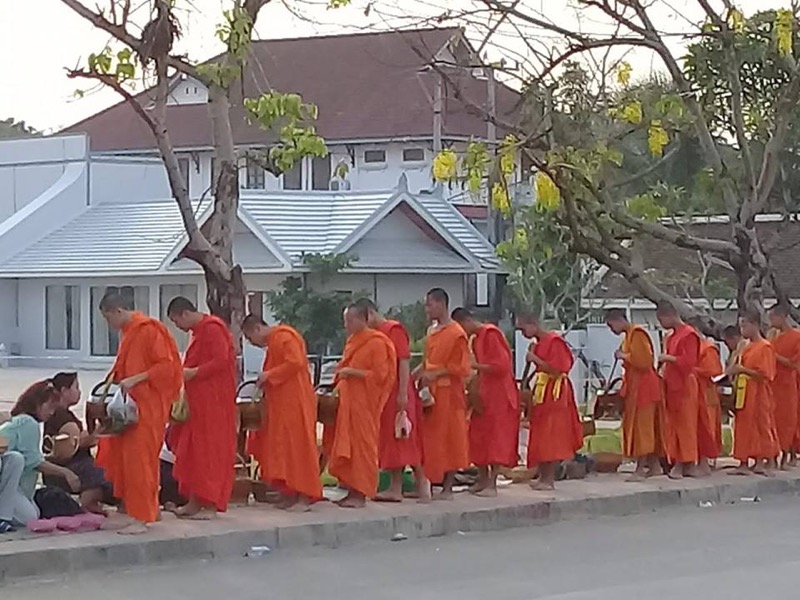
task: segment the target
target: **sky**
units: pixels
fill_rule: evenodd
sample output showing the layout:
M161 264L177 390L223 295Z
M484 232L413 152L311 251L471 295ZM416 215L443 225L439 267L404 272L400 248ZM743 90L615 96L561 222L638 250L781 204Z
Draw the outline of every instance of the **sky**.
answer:
M87 84L68 79L66 69L84 64L89 53L100 51L109 41L108 35L95 29L58 0L0 0L0 71L4 80L0 93L0 119L12 117L43 131L54 132L95 113L119 100L114 93L107 90L89 92L79 99L74 92ZM326 10L324 0L282 0L271 3L260 15L256 33L260 39L303 36L382 29L414 23L442 12L443 8L467 5L472 0L353 0L353 6L337 10ZM197 61L207 58L221 50L214 34L221 12L232 3L228 0L178 0L178 7L194 6L194 10L185 8L180 16L185 34L179 50ZM523 4L538 10L544 9L558 24L571 29L607 31L602 22L587 15L577 18L573 0L523 0ZM700 22L701 16L697 0L665 0L657 22L667 30L685 31L691 21ZM659 68L648 53L640 52L625 56L639 74ZM746 14L759 10L790 5L788 1L740 0L738 4ZM498 41L521 52L519 35L509 30L506 43L500 33ZM88 7L107 6L109 0L83 0ZM488 48L489 54L505 54L507 49ZM549 41L531 31L530 35L546 45ZM683 43L676 34L671 38L677 47ZM369 15L365 15L364 6L373 5Z

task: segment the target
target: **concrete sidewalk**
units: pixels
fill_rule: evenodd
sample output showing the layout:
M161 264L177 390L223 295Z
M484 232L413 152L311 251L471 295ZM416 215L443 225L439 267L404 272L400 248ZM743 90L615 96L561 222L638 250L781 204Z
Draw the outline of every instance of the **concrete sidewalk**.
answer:
M714 510L705 503L721 504L747 501L757 496L800 492L800 471L780 474L772 479L758 477L734 478L721 471L706 479L675 482L663 477L640 483L626 483L623 475L595 475L585 480L562 482L555 493L533 492L523 483L504 488L497 499L483 499L461 494L453 501L421 505L411 502L395 505L370 504L362 511L348 511L326 503L318 504L309 514L288 514L265 504L235 509L214 522L180 521L169 515L149 533L135 538L120 536L113 532L35 536L0 537L0 583L27 578L53 578L93 569L107 570L161 564L169 562L242 556L253 546L268 546L272 551L320 546L332 548L369 541L389 541L400 533L408 540L456 534L462 532L490 531L569 520L635 514L673 506L683 506Z

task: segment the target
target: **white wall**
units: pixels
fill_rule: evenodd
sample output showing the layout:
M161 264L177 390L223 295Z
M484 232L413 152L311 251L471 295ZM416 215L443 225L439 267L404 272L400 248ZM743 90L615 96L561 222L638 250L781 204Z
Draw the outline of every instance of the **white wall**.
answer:
M92 204L105 203L125 203L146 202L161 199L171 202L172 195L170 191L165 168L160 160L152 159L143 159L129 158L125 159L103 158L97 158L92 160L90 167L90 180L91 200Z
M0 323L0 344L4 344L8 352L13 352L18 350L19 343L18 342L19 331L17 319L18 319L18 284L17 280L0 280Z

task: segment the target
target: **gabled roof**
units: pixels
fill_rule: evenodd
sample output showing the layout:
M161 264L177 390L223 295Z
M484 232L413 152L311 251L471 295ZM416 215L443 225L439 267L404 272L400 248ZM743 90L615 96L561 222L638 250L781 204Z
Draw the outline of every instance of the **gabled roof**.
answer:
M432 264L405 264L402 260L389 262L365 255L363 262L355 261L353 270L385 267L395 271L409 270L478 272L499 270L499 263L489 242L446 200L433 196L412 196L402 189L384 193L282 192L257 195L243 193L239 208L240 232L245 245L239 248L245 271L272 272L303 271L303 254L317 253L322 254L343 252L358 245L386 215L401 207L409 211L413 223L438 244L429 244L434 250L426 256L439 258ZM186 239L177 205L171 201L129 204L100 204L91 206L61 228L0 264L0 276L16 277L139 275L196 271L194 263L177 259ZM202 223L208 215L207 206L198 206L198 219ZM261 243L263 254L259 253L256 241Z
M269 139L265 131L249 124L241 107L243 86L245 97L254 97L271 90L301 94L305 101L315 103L319 109L317 131L328 141L432 137L434 84L438 74L420 71L453 39L462 42L461 53L469 51L462 33L458 28L433 29L256 41L251 45L251 56L245 68L243 85L233 85L231 125L237 145L265 145ZM155 149L152 134L128 103L122 102L66 129L65 133L84 132L90 134L92 151L114 151ZM179 148L202 148L211 146L211 132L206 104L172 105L167 108L167 122L173 144ZM464 101L456 99L455 90L444 89L443 130L445 137L485 137L487 129L484 118L471 112ZM466 68L447 76L457 84L461 95L470 102L484 106L488 97L487 81L476 78ZM518 93L501 84L496 85L497 114L507 120L516 109ZM144 92L137 97L145 107L150 103L150 93Z

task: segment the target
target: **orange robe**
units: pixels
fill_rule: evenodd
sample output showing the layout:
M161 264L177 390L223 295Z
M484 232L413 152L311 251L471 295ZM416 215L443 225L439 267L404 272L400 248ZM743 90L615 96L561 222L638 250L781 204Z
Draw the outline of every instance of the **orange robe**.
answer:
M696 331L689 325L681 324L667 336L665 343L666 354L676 357L676 361L664 364L663 378L665 401L665 436L667 456L671 463L695 463L699 460L698 436L699 386L695 371L699 363L700 339Z
M533 380L533 393L529 432L527 464L531 468L543 463L571 460L583 444L583 432L575 401L573 387L569 375L574 363L574 357L566 342L559 334L547 333L540 338L533 349L534 354L560 374L552 375L538 370Z
M184 384L189 410L188 422L174 425L174 446L175 462L173 475L179 486L180 493L184 498L197 497L204 505L214 505L218 511L226 511L232 490L236 455L236 355L232 336L224 321L214 316L206 316L192 329L190 341L185 354L184 367L198 369L195 377Z
M660 380L654 365L654 352L652 342L646 330L640 326L631 324L626 332L621 351L628 356L624 363L623 382L621 392L624 402L622 422L623 451L624 455L633 458L638 458L661 453L663 436L663 416Z
M97 461L105 470L106 477L113 484L115 496L123 501L127 514L141 522L152 523L158 518L158 495L160 483L159 457L172 404L178 399L183 382L183 376L180 357L174 340L166 327L161 322L136 312L122 329L121 343L112 371L114 382L146 372L149 379L130 389L130 396L136 403L139 414L139 421L121 434L101 440Z
M475 359L478 364L489 366L491 370L478 372L478 391L481 401L481 410L480 415L473 411L469 423L470 458L473 464L480 466L498 465L508 467L517 467L519 452L519 394L516 388L512 354L505 336L501 330L494 325L487 324L480 327L475 336L473 347Z
M336 387L339 395L339 399L334 438L329 464L329 473L337 478L342 486L368 497L374 496L377 491L379 462L378 450L381 415L395 384L397 375L397 359L393 344L387 336L376 330L366 329L351 336L347 341L339 368L348 367L366 372L366 377L337 377Z
M721 404L717 386L711 379L722 374L723 370L719 350L716 344L709 340L701 340L698 366L695 371L698 381L699 388L698 417L698 453L700 458L712 459L719 457L722 453L722 427Z
M300 334L290 326L280 324L270 329L266 342L267 351L262 371L265 375L264 396L266 407L266 419L256 439L254 453L260 467L261 479L285 494L300 494L314 500L322 499L322 490L319 472L319 458L316 435L317 402L311 379L305 342Z
M770 409L772 401L771 392L771 382L775 379L776 369L775 351L767 340L762 339L750 343L742 350L739 360L742 366L760 374L762 379L752 378L745 375L738 375L734 386L737 396L737 409L734 422L734 441L733 454L735 458L745 463L750 459L774 458L778 453L778 443L774 432L771 428Z
M430 371L446 369L449 374L436 380L429 388L435 403L423 418L423 441L426 477L433 483L439 484L444 481L446 473L468 467L470 463L469 456L468 427L466 411L465 381L471 370L469 349L467 336L462 327L453 321L430 331L425 343L425 370Z
M798 389L799 381L797 368L788 367L777 361L775 378L772 384L774 403L774 420L781 451L787 452L793 447L797 433L798 425ZM800 330L792 328L785 331L775 331L771 338L771 342L776 354L796 364L800 364Z
M379 454L380 468L386 470L399 470L409 466L417 466L422 464L422 434L420 430L422 410L421 402L410 375L407 387L407 404L406 413L411 424L410 436L405 439L397 439L395 429L397 414L396 400L399 389L399 380L396 380L387 402L382 412L380 433ZM398 363L398 375L400 361L411 359L410 343L407 331L401 323L391 320L385 320L379 328L393 343Z

